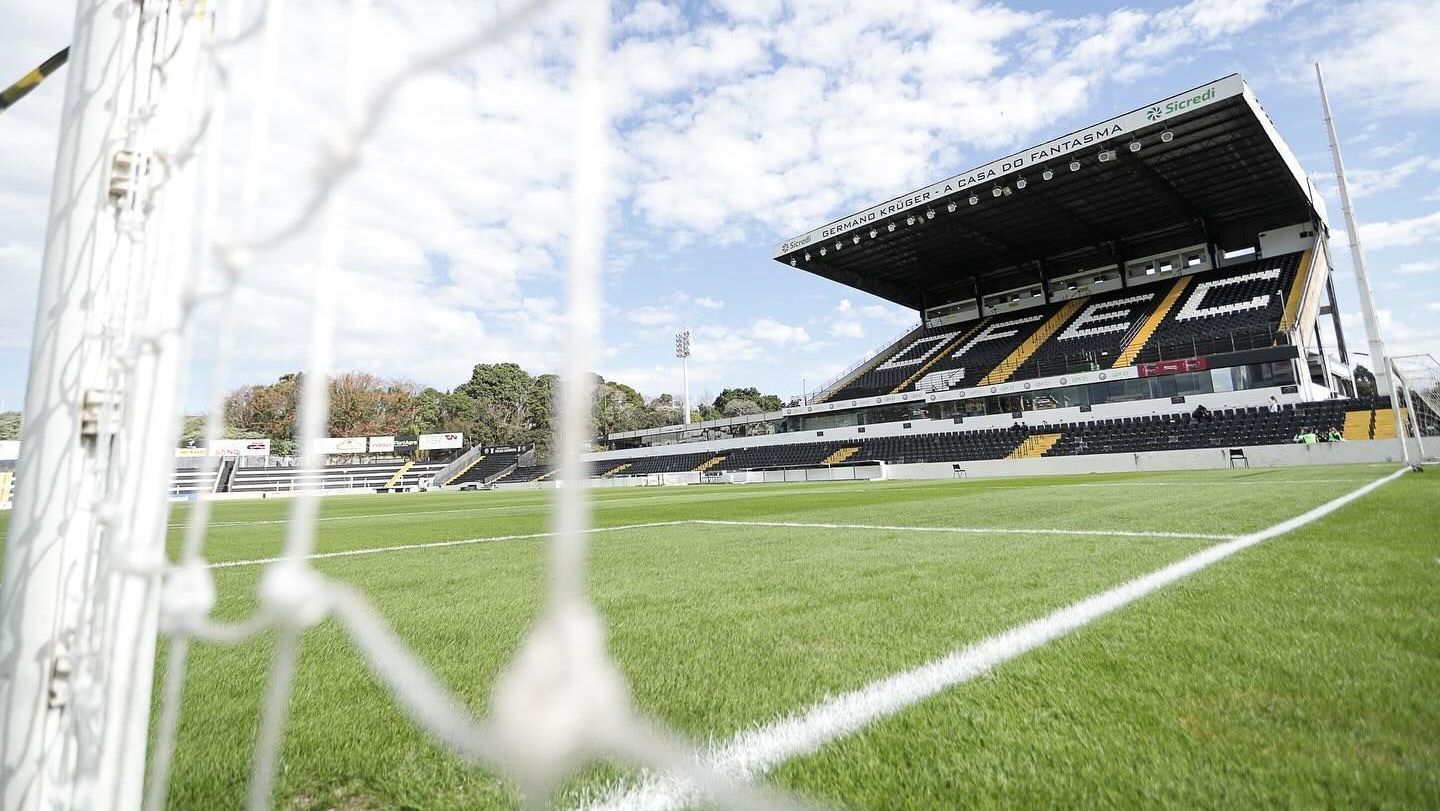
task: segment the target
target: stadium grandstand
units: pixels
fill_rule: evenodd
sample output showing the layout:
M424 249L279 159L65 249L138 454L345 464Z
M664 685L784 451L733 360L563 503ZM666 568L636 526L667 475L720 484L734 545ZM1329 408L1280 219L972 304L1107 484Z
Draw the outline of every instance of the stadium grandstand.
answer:
M1333 285L1326 209L1322 198L1241 76L1231 75L943 180L806 232L774 247L775 261L916 310L917 326L802 401L775 412L608 435L590 463L596 478L688 472L694 474L850 465L954 462L1180 450L1229 449L1293 443L1309 430L1354 441L1395 437L1396 416L1388 398L1358 397ZM537 466L515 471L501 484L550 480L552 470ZM1321 322L1329 319L1337 345L1326 347Z

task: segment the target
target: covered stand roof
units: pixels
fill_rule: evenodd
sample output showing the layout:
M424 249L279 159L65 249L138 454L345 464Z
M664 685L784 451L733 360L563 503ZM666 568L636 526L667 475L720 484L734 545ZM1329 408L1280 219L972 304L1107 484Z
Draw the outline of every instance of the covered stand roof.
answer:
M1017 153L841 219L776 245L773 256L779 261L912 308L921 309L999 291L1199 243L1236 247L1254 245L1259 231L1325 219L1323 201L1239 74L1232 75Z

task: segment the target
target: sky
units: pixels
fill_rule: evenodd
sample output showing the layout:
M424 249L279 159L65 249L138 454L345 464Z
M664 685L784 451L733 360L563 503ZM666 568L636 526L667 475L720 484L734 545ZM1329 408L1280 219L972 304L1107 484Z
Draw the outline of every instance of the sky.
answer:
M836 375L915 323L916 313L772 261L771 245L826 222L1033 144L1234 72L1242 73L1303 165L1329 197L1336 275L1349 345L1364 350L1364 337L1312 62L1325 68L1385 338L1391 353L1440 352L1440 62L1430 53L1440 36L1433 0L1198 0L1170 3L781 0L617 2L605 85L614 130L600 373L652 396L681 388L671 337L682 326L694 330L691 389L696 398L733 386L753 386L788 397ZM331 293L340 306L336 365L448 389L465 381L476 362L516 361L533 373L557 371L563 328L563 274L569 218L571 26L564 2L500 45L410 84L364 152L365 164L348 184L343 273ZM14 409L23 397L64 77L62 73L0 117L0 407ZM291 216L339 127L345 43L339 2L287 3L280 48L286 68L274 88L274 134L261 182L260 227ZM269 381L303 366L309 271L319 246L311 234L257 260L240 293L240 349L226 385ZM358 35L367 62L349 76L362 87L491 18L502 4L464 0L377 0ZM16 79L70 40L71 3L27 3L0 32L0 83ZM251 47L234 48L233 118L242 119L258 95ZM190 410L202 407L206 364L201 356L187 396ZM233 179L242 165L236 137L222 159ZM240 227L227 198L219 229Z

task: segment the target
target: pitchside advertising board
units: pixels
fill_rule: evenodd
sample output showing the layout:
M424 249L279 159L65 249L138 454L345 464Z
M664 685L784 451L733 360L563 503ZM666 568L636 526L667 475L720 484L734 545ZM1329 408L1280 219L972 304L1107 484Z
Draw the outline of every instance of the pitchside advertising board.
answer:
M261 457L269 455L271 444L269 439L241 439L237 440L218 440L209 444L198 442L188 446L176 449L176 458L185 458L211 456L224 457Z
M422 450L449 449L462 447L464 434L458 433L421 434L418 438L418 447Z
M886 202L780 243L774 247L774 257L779 258L797 249L929 204L941 198L969 188L991 183L1001 176L1069 158L1072 153L1126 138L1136 130L1245 93L1246 85L1239 74L1233 74L1200 87L997 160L965 173L951 177L904 196Z

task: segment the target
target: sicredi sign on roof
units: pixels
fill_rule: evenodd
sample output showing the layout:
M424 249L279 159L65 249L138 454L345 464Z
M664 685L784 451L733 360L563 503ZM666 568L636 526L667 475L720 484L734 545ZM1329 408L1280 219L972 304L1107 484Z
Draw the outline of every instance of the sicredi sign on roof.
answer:
M951 177L777 244L774 249L775 258L859 227L875 223L934 202L939 199L974 186L991 182L1003 175L1067 157L1073 152L1114 140L1149 125L1243 94L1246 86L1240 74L1233 74L1200 87L996 160L977 168Z

